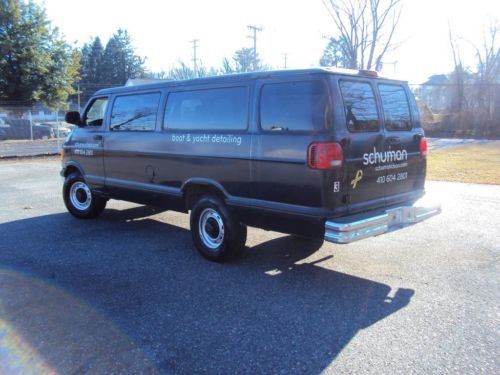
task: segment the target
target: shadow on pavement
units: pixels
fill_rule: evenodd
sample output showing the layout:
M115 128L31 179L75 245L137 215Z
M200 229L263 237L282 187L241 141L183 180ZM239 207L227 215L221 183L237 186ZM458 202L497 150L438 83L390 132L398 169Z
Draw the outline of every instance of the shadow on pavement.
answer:
M300 372L317 373L326 368L358 332L408 305L414 291L407 289L392 290L387 285L321 267L321 260L310 263L304 260L321 247L321 242L304 240L291 236L280 237L247 249L240 260L222 265L208 262L198 256L192 244L189 230L160 221L150 216L158 212L146 207L136 207L122 211L107 210L99 220L81 221L63 213L32 218L0 224L0 373L27 372L85 373L90 372L170 373L205 372L235 373L275 372L290 373Z

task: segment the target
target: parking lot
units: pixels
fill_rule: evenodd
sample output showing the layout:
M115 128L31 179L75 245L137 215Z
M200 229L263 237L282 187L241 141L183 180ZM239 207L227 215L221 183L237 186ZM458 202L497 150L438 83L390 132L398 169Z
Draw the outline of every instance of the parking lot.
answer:
M188 216L111 200L103 216L93 221L77 220L67 213L62 202L58 160L0 161L0 373L120 373L328 373L498 373L500 369L499 259L500 251L500 186L428 182L428 194L442 203L444 213L420 224L349 245L333 245L250 228L246 250L240 259L226 264L213 264L200 257L192 244L188 226Z

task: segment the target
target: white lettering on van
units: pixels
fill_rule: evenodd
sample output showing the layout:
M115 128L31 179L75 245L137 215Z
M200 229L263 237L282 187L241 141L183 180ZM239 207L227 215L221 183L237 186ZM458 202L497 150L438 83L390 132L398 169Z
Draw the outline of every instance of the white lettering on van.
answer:
M393 151L395 150L380 152L374 146L373 152L369 153L365 153L363 156L363 165L368 165L390 163L395 162L404 161L408 159L408 155L405 149L401 150Z
M239 146L241 146L243 139L241 136L237 136L230 134L171 134L171 142L181 143L200 144L212 143L213 144L233 144Z
M102 146L98 143L81 143L77 142L72 146L79 148L99 148Z

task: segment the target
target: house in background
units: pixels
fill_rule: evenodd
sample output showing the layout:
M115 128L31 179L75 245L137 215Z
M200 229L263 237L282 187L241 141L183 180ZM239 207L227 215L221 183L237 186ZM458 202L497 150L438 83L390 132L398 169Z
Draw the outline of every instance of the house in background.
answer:
M449 107L451 95L450 94L450 88L449 77L444 74L430 76L426 82L419 86L415 93L419 99L435 112L443 111Z

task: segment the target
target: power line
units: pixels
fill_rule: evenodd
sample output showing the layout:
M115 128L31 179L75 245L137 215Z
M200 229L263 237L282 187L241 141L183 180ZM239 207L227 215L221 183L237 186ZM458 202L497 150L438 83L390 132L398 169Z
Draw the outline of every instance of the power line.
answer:
M253 66L254 70L257 70L257 32L261 32L262 31L262 27L258 27L255 25L248 25L247 28L253 32L253 35L247 37L254 39L253 40L253 55L254 53L253 59L254 57Z
M197 55L197 49L199 40L198 39L195 39L190 41L191 44L192 42L193 48L193 59L192 57L193 64L193 68L195 77L199 76L198 75L198 71L197 60L198 62Z

